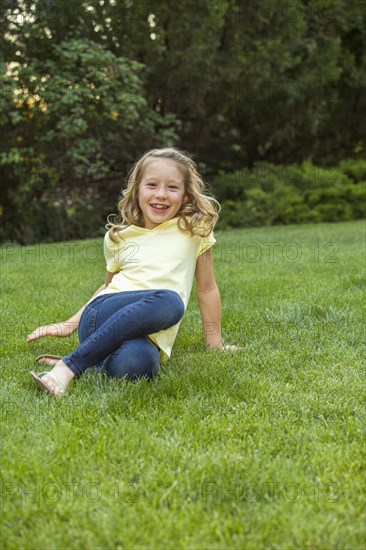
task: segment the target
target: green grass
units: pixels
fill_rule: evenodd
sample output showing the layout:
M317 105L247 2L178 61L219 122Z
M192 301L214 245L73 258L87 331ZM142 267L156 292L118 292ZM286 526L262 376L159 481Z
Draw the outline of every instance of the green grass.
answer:
M216 237L215 269L223 306L223 332L226 343L242 345L238 353L205 352L194 290L171 357L154 381L127 382L107 379L91 370L75 383L61 402L37 391L28 373L34 368L34 357L43 352L65 354L77 344L76 335L66 339L44 339L27 345L25 335L38 325L63 320L78 309L102 282L105 273L100 240L23 247L3 247L2 366L3 473L2 492L2 547L8 549L121 548L353 549L365 548L364 485L363 463L364 449L363 361L365 268L363 250L364 222L229 230Z

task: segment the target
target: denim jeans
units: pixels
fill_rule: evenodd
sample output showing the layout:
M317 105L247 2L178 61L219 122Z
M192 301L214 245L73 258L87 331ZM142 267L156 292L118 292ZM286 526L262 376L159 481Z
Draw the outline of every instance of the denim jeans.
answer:
M129 291L107 294L97 297L86 306L79 323L79 335L80 345L71 353L62 358L64 362L75 375L80 375L87 369L94 366L101 366L101 370L112 377L136 379L142 376L151 378L157 373L158 369L160 353L158 348L147 335L169 328L179 322L183 316L185 308L182 300L176 292L162 289L143 291Z

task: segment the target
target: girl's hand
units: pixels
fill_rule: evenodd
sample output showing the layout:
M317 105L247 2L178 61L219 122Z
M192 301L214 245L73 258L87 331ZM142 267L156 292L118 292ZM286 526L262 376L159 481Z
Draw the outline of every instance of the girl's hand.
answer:
M217 346L211 345L206 345L206 349L208 350L215 351L213 350L226 351L237 351L242 350L242 347L234 345L223 345Z
M234 345L224 345L223 350L226 351L238 351L242 349L242 347Z
M73 333L77 329L78 323L68 322L63 322L39 327L27 336L26 341L30 342L42 337L49 336L66 337Z

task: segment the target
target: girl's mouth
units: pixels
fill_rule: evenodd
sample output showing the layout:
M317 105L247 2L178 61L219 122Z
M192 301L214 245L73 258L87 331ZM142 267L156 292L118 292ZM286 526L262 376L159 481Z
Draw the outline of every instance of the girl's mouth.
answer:
M162 212L166 211L169 207L168 205L156 204L150 204L154 211L158 212Z

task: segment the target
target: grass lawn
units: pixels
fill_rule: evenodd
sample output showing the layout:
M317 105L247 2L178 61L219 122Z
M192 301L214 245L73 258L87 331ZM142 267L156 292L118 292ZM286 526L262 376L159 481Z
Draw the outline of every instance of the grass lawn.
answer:
M214 256L216 278L221 292L224 342L242 346L241 352L205 352L194 289L170 360L153 382L110 380L91 370L73 384L61 402L37 391L29 374L39 353L67 354L77 343L76 333L67 339L47 338L27 345L25 335L39 325L64 320L81 307L103 281L105 268L100 239L23 248L9 245L2 248L2 442L2 549L121 549L136 548L223 549L360 549L365 547L363 360L365 271L363 222L228 230L218 235Z

